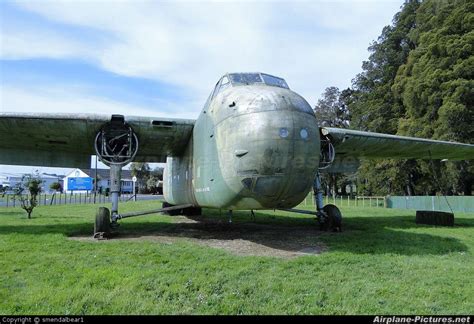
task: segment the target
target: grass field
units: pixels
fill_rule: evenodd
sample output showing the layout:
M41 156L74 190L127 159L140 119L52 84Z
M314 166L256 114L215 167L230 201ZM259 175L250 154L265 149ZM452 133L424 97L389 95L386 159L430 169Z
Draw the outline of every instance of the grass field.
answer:
M457 213L454 228L415 225L413 211L357 207L343 208L344 222L342 233L324 233L317 230L316 222L309 216L270 211L257 213L255 221L247 212L236 212L231 225L218 211L204 210L203 222L197 223L185 218L154 215L122 220L120 237L106 241L91 241L96 205L37 206L30 221L20 208L0 208L0 314L471 314L474 308L474 215ZM122 211L156 208L157 202L131 202L121 205Z

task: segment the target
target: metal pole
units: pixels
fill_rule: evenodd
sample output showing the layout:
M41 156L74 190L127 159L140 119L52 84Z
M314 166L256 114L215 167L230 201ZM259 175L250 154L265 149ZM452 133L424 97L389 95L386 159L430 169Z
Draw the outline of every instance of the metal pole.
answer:
M135 186L135 181L132 181L133 187L132 185L133 194L132 192L134 199L134 201L136 201Z
M121 181L121 177L122 165L113 164L111 165L110 166L110 188L112 204L111 213L112 221L113 221L117 218L118 214L118 206L120 190Z
M94 205L96 202L97 186L97 180L98 182L97 173L97 166L98 158L96 154L95 167L95 172L94 189Z
M318 172L316 175L313 185L313 191L314 199L317 211L322 210L324 206L324 200L323 191L321 187L320 173Z

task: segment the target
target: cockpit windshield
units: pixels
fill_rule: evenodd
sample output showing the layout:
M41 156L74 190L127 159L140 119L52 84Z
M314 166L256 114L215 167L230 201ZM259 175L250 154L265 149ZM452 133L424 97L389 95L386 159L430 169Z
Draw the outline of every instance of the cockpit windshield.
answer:
M265 84L271 86L275 86L283 88L290 89L284 79L262 73L232 73L228 75L233 86L234 85L240 85L261 84Z

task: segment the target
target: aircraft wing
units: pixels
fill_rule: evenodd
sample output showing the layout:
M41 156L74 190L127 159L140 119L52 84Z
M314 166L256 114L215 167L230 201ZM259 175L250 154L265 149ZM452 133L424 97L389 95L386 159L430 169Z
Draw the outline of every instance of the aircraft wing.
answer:
M454 142L442 141L386 134L368 132L346 129L327 127L321 127L321 134L328 137L333 145L335 150L335 159L333 165L324 171L329 172L351 172L357 170L359 163L359 159L371 159L382 158L405 159L411 158L422 159L434 159L467 160L474 159L474 145Z
M112 115L78 114L11 113L0 113L0 164L53 166L58 167L90 167L90 156L95 154L94 145L95 137L105 124L111 121ZM138 150L134 161L147 162L165 162L167 155L179 154L185 147L191 136L195 120L144 117L124 116L124 121L133 129L138 139Z

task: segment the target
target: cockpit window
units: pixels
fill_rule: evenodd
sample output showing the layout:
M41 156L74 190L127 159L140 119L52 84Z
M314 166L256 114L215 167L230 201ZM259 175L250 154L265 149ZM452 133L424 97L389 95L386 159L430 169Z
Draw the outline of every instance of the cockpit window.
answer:
M267 74L263 74L263 72L261 75L266 85L275 86L284 88L289 89L289 88L284 79L273 76Z
M236 73L232 74L228 74L233 84L244 84L246 85L258 83L263 83L263 81L259 73Z
M273 76L267 74L259 73L233 73L228 75L233 86L234 85L240 85L261 84L265 84L271 86L275 86L283 88L290 89L284 79Z

